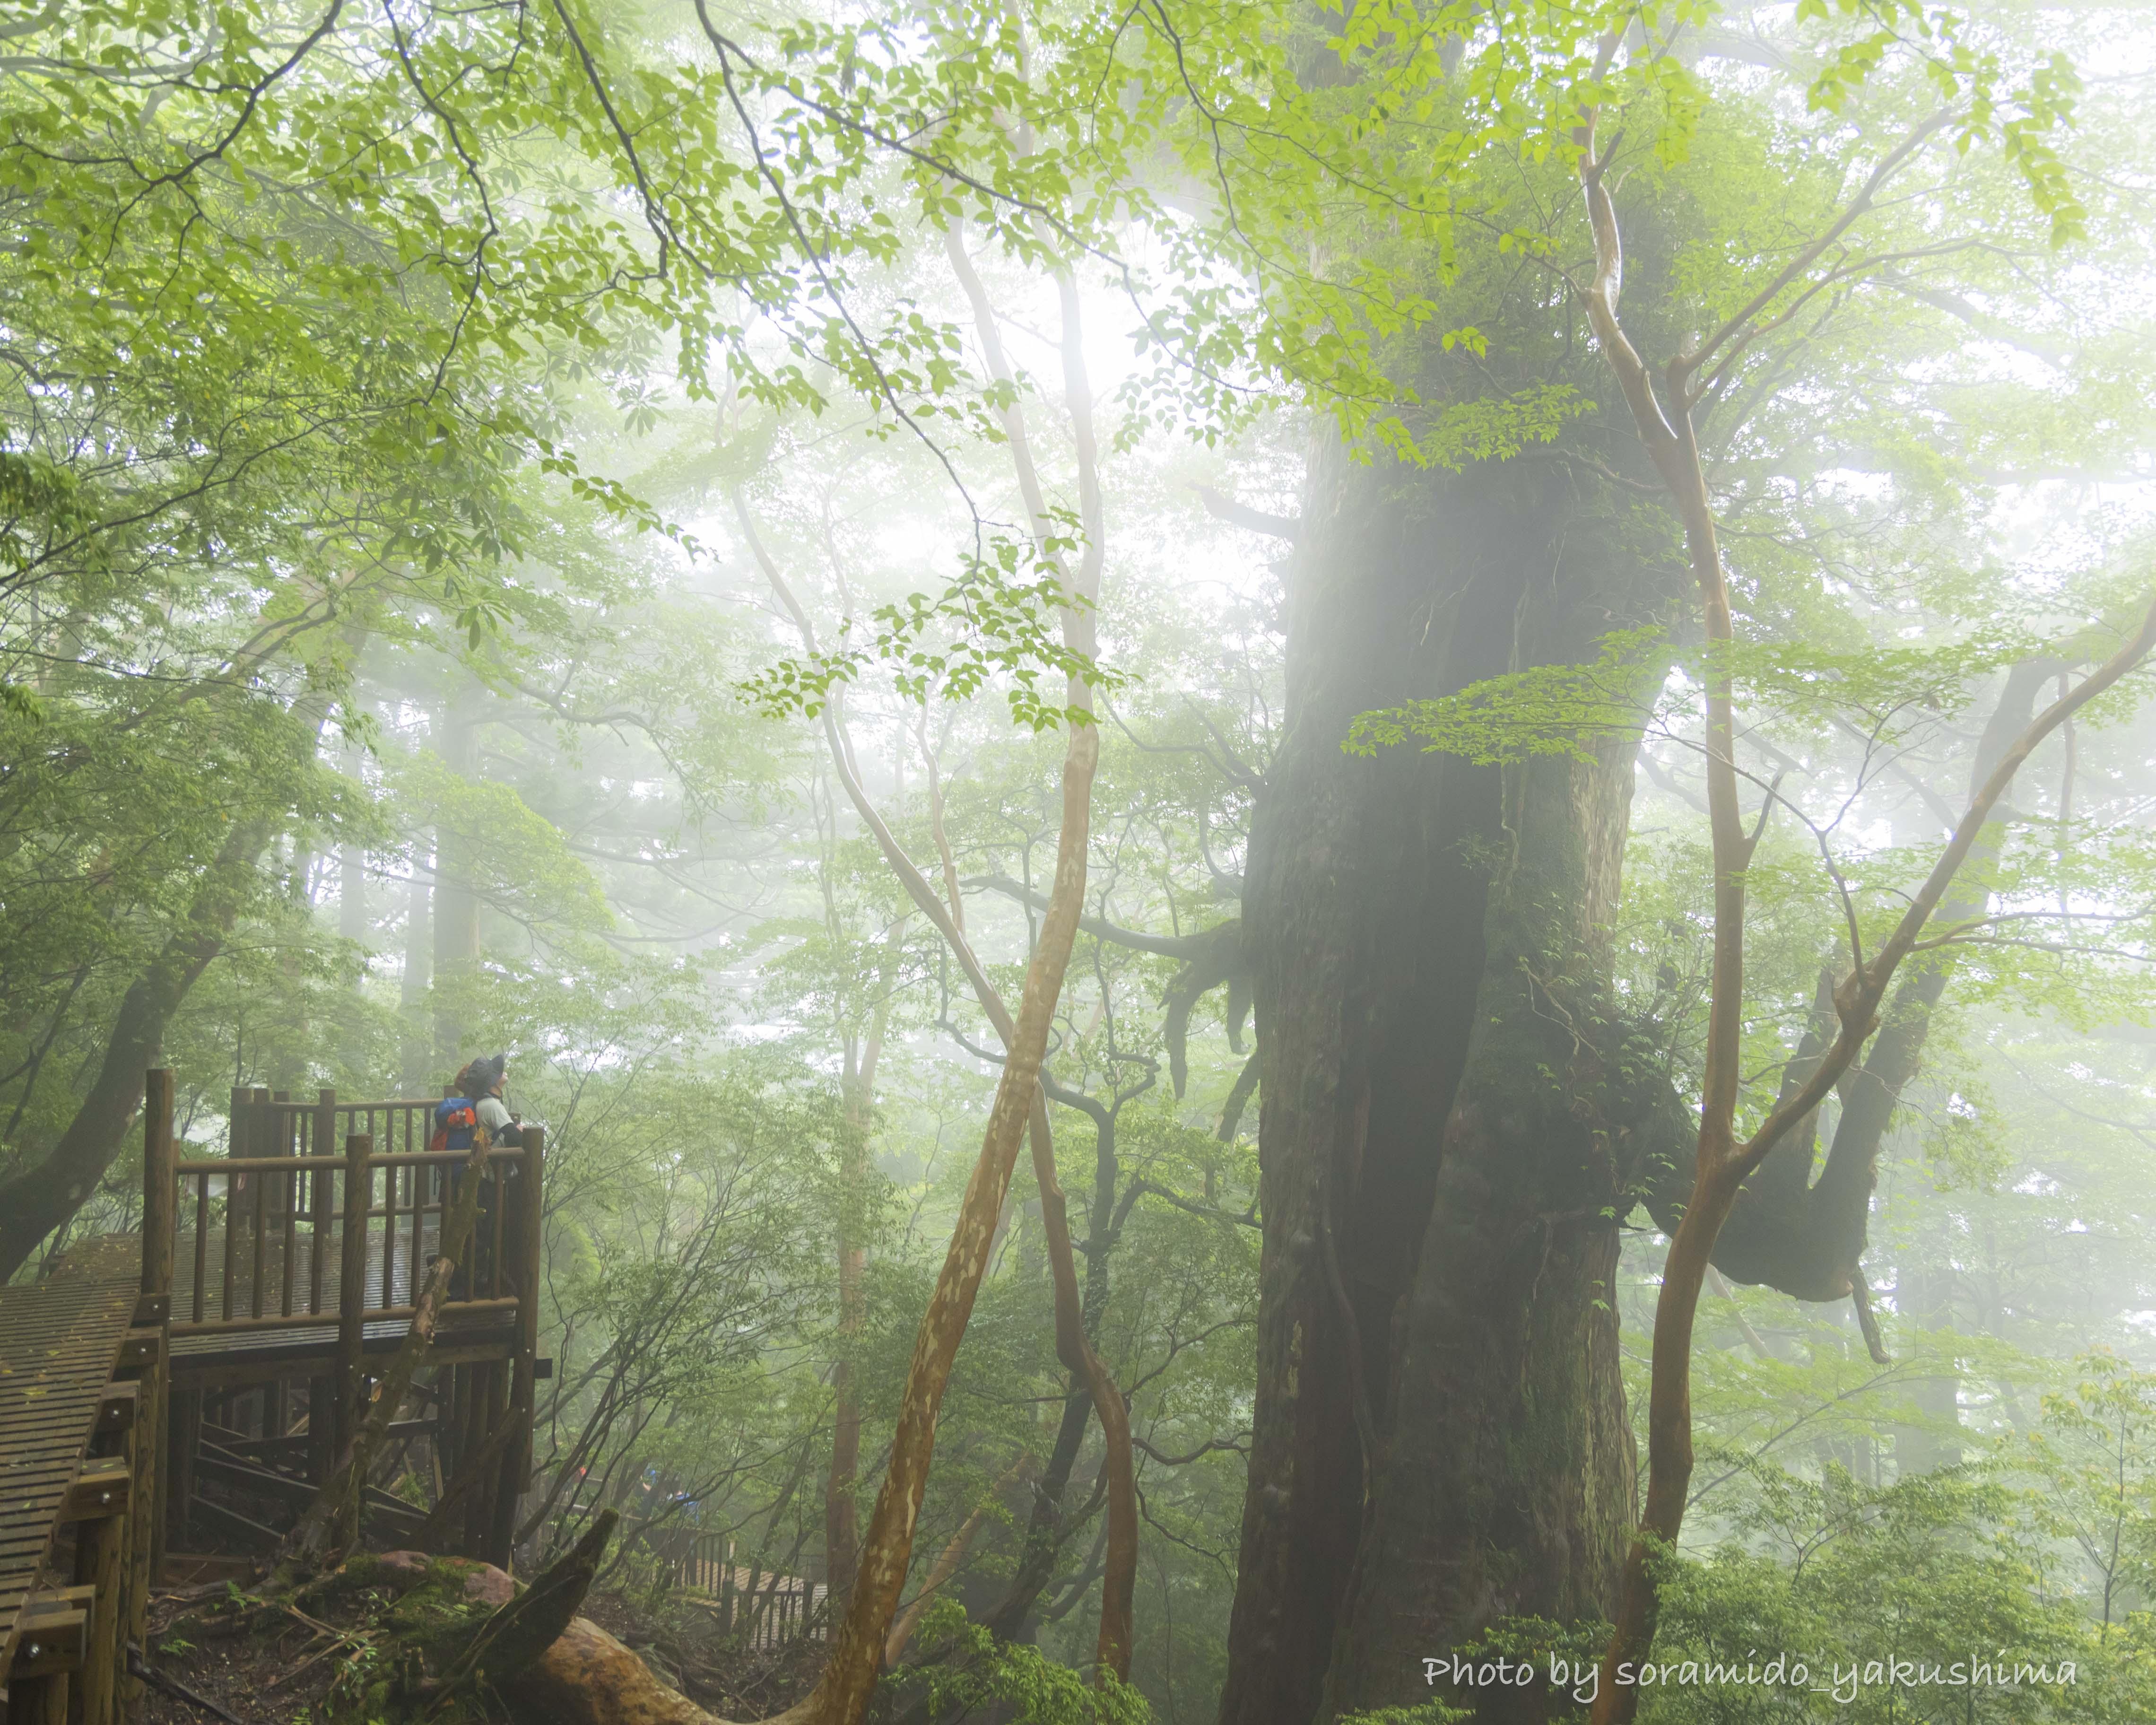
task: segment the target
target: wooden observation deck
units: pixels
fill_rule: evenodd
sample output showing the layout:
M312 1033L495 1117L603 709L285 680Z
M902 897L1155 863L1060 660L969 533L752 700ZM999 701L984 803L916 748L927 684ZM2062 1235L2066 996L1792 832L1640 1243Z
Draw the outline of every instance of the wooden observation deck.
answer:
M376 1387L368 1367L398 1350L409 1333L414 1300L470 1159L465 1152L428 1153L434 1100L342 1103L327 1089L307 1103L258 1090L234 1091L226 1155L182 1159L174 1137L172 1074L154 1070L146 1086L143 1233L79 1243L44 1280L0 1288L0 1668L8 1725L116 1725L140 1692L127 1652L141 1638L151 1580L186 1553L267 1551L310 1502L354 1431ZM543 1135L528 1127L491 1150L480 1178L478 1220L406 1406L393 1412L386 1472L364 1492L367 1522L387 1540L506 1563L531 1465L540 1274Z
M145 1189L172 1194L162 1207L172 1245L170 1538L174 1548L266 1548L311 1497L361 1419L374 1385L368 1368L401 1346L469 1155L426 1149L435 1099L344 1102L326 1088L309 1101L254 1088L233 1091L226 1155L180 1159L167 1122L148 1128ZM528 1481L536 1354L543 1137L535 1127L493 1147L483 1173L476 1235L459 1266L409 1410L391 1433L420 1501L370 1486L367 1512L389 1537L428 1530L429 1546L506 1563L518 1497ZM429 1511L454 1490L454 1523Z

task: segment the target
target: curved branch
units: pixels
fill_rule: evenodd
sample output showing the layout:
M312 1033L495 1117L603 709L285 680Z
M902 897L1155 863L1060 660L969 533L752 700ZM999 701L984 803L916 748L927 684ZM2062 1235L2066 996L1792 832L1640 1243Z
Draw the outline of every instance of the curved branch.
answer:
M1231 525L1250 531L1299 544L1301 536L1301 521L1261 511L1225 495L1210 486L1200 485L1194 488L1209 514Z

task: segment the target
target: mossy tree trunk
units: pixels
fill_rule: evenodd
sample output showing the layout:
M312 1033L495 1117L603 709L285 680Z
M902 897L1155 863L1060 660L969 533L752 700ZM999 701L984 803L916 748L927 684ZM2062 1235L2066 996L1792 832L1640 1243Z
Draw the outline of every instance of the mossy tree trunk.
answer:
M1256 1414L1222 1725L1301 1725L1334 1711L1427 1699L1420 1660L1475 1635L1498 1614L1601 1616L1613 1599L1635 1483L1610 1301L1618 1145L1594 1117L1603 1073L1575 1029L1596 1014L1608 978L1607 939L1629 810L1634 747L1620 742L1592 764L1547 762L1512 771L1401 747L1364 761L1341 752L1353 717L1536 664L1592 658L1599 635L1646 619L1680 576L1609 525L1615 506L1558 462L1529 459L1450 475L1357 464L1335 446L1317 453L1291 575L1287 726L1255 818L1245 912L1260 1032L1264 1247Z

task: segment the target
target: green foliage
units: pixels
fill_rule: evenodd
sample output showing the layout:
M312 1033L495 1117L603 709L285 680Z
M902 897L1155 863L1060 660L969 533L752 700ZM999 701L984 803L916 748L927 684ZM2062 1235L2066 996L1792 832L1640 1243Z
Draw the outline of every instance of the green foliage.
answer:
M1045 673L1106 693L1124 686L1127 678L1063 645L1052 619L1059 611L1091 608L1091 600L1067 591L1052 571L1024 581L1021 572L1077 547L1076 540L1047 539L1040 548L999 536L992 542L993 557L968 559L966 572L934 600L920 593L875 608L869 644L855 644L853 619L841 621L839 646L803 660L783 659L746 683L743 690L759 711L775 719L797 712L813 719L825 711L837 686L855 682L870 665L888 665L899 696L923 705L933 697L963 702L974 699L998 679L1004 680L1013 721L1037 733L1065 723L1091 723L1089 710L1045 700L1040 688Z
M947 1599L932 1604L923 1615L917 1633L940 1656L899 1681L901 1690L916 1690L933 1715L939 1717L993 1707L1023 1725L1143 1725L1152 1715L1143 1697L1109 1674L1096 1686L1068 1666L1046 1658L1034 1647L996 1640L987 1630L968 1621L963 1607Z
M2107 1634L2073 1599L2059 1597L2046 1584L2043 1548L2016 1520L2015 1492L1980 1473L1921 1476L1885 1488L1866 1487L1831 1468L1818 1482L1774 1479L1743 1522L1754 1541L1727 1543L1699 1562L1665 1557L1662 1618L1654 1660L1666 1680L1651 1693L1640 1717L1666 1721L1725 1721L1830 1716L1864 1720L2128 1719L2144 1712L2156 1691L2156 1667L2144 1630Z

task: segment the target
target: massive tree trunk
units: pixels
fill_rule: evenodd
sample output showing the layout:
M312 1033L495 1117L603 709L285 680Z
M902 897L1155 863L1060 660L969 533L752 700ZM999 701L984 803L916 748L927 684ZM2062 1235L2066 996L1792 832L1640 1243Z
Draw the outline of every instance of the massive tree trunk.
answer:
M1606 963L1597 929L1614 899L1634 751L1617 744L1591 766L1546 762L1512 772L1405 748L1353 760L1340 747L1356 714L1444 693L1528 664L1589 658L1598 635L1637 621L1676 577L1630 557L1561 468L1532 460L1422 476L1325 447L1315 456L1291 580L1286 731L1255 815L1245 911L1260 1030L1264 1249L1256 1409L1223 1725L1302 1725L1325 1712L1427 1698L1420 1664L1507 1612L1601 1615L1612 1597L1631 1512L1632 1465L1608 1292L1615 1256L1614 1147L1597 1128L1591 1099L1602 1081L1567 1019L1594 1012Z
M1631 1147L1609 1123L1599 1014L1608 968L1606 926L1614 902L1630 798L1633 743L1609 743L1593 762L1541 761L1505 773L1506 834L1492 870L1474 1024L1440 1150L1435 1197L1411 1285L1394 1315L1394 1366L1370 1512L1334 1649L1323 1712L1329 1715L1427 1698L1422 1658L1471 1640L1498 1617L1520 1615L1568 1623L1604 1616L1619 1579L1633 1511L1635 1461L1621 1373L1613 1291ZM1541 1718L1545 1705L1538 1692L1470 1696L1481 1719Z

